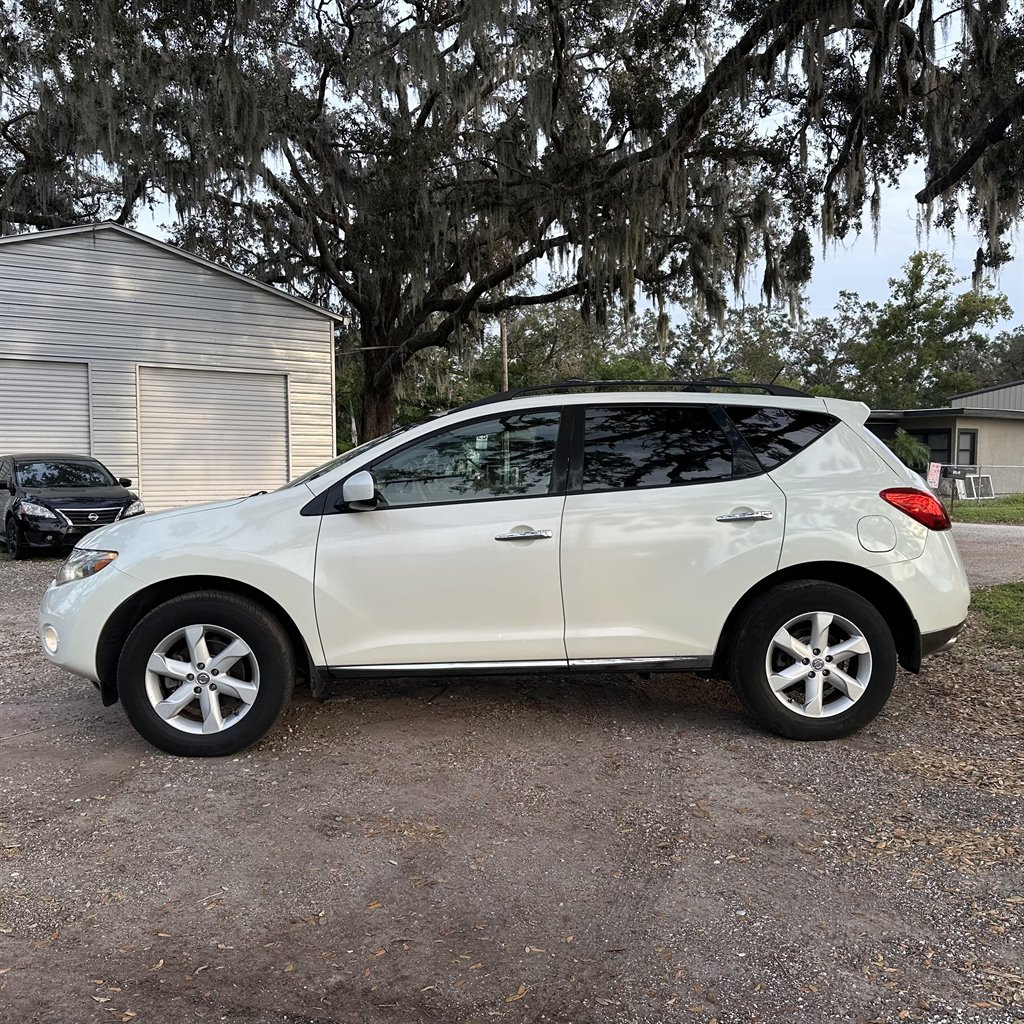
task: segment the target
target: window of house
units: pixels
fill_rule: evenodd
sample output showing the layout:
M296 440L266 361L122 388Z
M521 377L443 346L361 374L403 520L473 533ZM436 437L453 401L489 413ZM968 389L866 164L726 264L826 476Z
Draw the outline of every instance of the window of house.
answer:
M957 465L977 466L977 430L960 430L958 434L957 453Z
M945 464L951 464L951 432L947 430L906 430L909 435L929 448L931 455L930 461Z

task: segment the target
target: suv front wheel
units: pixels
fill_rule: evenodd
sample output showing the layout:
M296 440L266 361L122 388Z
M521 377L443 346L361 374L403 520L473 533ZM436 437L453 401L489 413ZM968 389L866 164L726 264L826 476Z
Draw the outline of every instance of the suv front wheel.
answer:
M853 733L875 718L887 701L894 684L897 661L895 643L888 625L875 607L857 593L824 581L784 584L761 595L752 602L740 624L731 652L730 678L749 711L769 730L794 739L834 739Z
M148 613L129 635L118 664L118 692L128 718L145 739L168 753L187 756L221 756L236 753L260 739L273 725L291 697L295 679L295 667L290 640L279 622L264 607L246 598L226 592L204 591L171 599Z

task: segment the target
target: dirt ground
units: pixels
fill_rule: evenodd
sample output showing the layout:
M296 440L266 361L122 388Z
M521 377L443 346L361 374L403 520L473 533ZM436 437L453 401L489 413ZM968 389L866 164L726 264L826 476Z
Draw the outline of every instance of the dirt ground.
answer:
M801 745L766 735L751 724L725 684L686 677L351 683L320 704L301 694L270 738L243 755L219 761L187 761L160 755L137 738L118 707L103 709L91 685L50 668L36 649L35 606L57 562L0 563L0 1022L245 1022L653 1022L1024 1021L1024 697L1021 656L980 631L917 677L903 676L882 718L849 741Z

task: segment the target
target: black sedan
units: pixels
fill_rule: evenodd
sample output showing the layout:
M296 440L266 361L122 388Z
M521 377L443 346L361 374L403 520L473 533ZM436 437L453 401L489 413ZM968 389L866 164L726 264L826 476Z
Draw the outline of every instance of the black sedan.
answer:
M146 511L137 495L128 490L132 480L116 477L95 458L78 455L36 454L0 455L0 517L3 521L7 554L10 559L26 558L31 551L66 551L91 530Z

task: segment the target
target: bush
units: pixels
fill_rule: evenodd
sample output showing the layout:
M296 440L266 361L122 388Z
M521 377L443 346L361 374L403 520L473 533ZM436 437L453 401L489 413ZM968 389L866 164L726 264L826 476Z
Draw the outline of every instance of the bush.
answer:
M894 437L889 439L884 442L903 463L911 469L923 474L927 472L931 457L930 449L924 444L911 437L903 428L898 428Z

